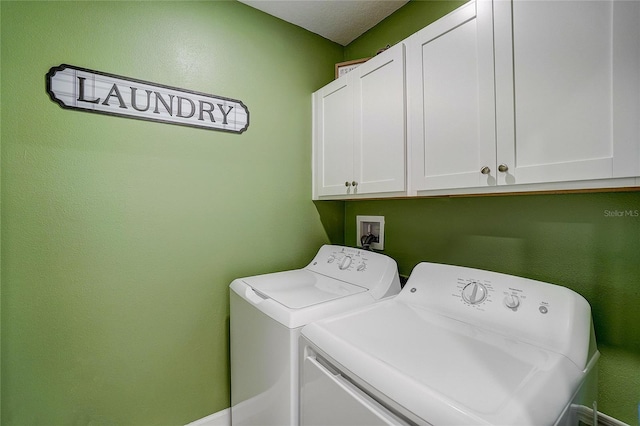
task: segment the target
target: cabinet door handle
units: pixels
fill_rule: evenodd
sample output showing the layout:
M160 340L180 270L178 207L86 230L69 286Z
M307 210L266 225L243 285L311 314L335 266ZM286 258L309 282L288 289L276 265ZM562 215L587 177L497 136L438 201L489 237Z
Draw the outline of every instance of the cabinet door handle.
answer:
M351 183L347 181L346 180L345 185L347 188L351 186Z
M483 166L480 172L485 175L490 174L490 170L491 171L489 167L488 166L484 166L484 168Z
M498 166L498 168L499 172L503 172L503 173L508 171L508 166L506 164L502 164Z
M352 186L357 187L358 183L355 181L353 181L352 184Z

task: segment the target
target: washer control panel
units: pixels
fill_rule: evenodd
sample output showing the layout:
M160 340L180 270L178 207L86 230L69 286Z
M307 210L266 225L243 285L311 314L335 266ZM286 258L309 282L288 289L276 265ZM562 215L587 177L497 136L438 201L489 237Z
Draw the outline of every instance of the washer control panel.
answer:
M326 264L335 264L339 270L354 270L358 272L363 272L367 269L367 265L369 261L369 257L362 250L347 248L343 248L340 250L331 252L326 260Z
M379 289L378 292L374 291L374 297L381 297L398 293L400 289L399 277L396 262L388 256L374 252L355 248L331 245L323 245L307 268L311 271L372 290Z

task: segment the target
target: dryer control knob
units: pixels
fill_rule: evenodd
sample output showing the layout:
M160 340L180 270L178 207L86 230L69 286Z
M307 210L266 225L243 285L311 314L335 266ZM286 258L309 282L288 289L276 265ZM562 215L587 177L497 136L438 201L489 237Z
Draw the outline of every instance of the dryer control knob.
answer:
M520 301L517 295L506 295L504 299L504 303L506 307L516 311L520 304Z
M338 265L338 266L340 270L344 270L348 268L351 264L352 263L352 259L351 256L344 256L340 261Z
M476 282L471 282L465 286L462 291L462 296L465 301L470 304L474 305L482 303L487 297L488 293L487 288L483 284Z

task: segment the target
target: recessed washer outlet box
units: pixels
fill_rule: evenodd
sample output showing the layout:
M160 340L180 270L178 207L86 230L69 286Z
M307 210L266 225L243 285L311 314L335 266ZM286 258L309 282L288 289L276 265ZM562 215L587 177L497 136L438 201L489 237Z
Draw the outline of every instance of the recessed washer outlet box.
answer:
M363 242L367 240L371 241L370 248L374 250L384 250L384 216L361 216L356 216L357 226L357 238L356 245L363 248ZM369 236L374 236L371 238L364 238Z

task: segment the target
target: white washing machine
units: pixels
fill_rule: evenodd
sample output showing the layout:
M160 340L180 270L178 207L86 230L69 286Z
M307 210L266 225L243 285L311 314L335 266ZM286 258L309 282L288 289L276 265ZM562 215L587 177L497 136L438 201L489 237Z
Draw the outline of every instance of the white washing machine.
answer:
M285 426L298 424L299 418L299 340L301 328L305 325L317 320L373 303L383 298L396 294L401 290L396 262L387 256L369 251L325 244L319 251L309 265L302 269L237 279L230 284L231 417L233 425L270 425Z
M583 297L564 287L488 271L422 262L414 270L400 294L382 302L310 324L302 330L301 349L301 425L308 425L465 425L554 425L577 424L571 409L572 404L591 406L596 397L596 364L599 354L596 347L589 304Z

